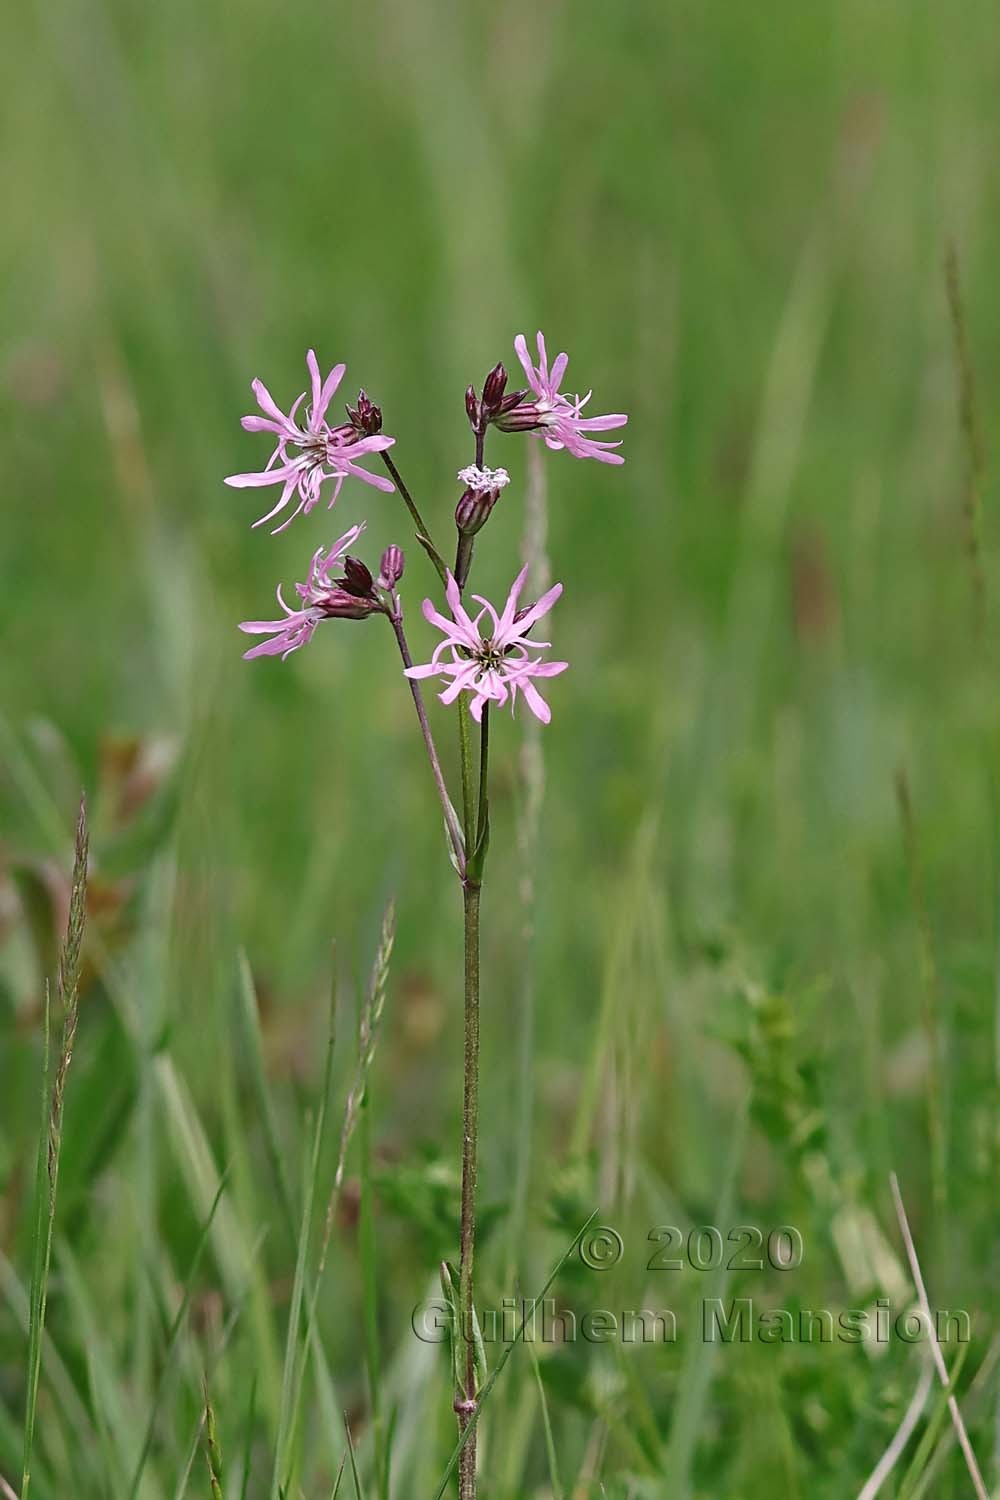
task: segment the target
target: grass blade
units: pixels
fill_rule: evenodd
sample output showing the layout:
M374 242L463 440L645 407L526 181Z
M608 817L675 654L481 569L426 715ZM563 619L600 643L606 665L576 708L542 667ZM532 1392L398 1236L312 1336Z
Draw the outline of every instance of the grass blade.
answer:
M318 1283L324 1269L340 1190L343 1180L348 1150L357 1122L358 1114L376 1049L381 1020L385 1003L390 962L395 939L395 903L391 898L384 911L379 941L359 1028L359 1053L354 1077L346 1104L334 1181L327 1207L317 1278Z
M451 1455L446 1469L432 1500L442 1500L465 1444L476 1429L482 1410L506 1363L523 1337L526 1328L560 1272L577 1248L584 1234L597 1217L599 1210L595 1209L581 1227L572 1241L551 1272L545 1284L523 1316L514 1339L505 1346L480 1393L477 1407Z
M858 1495L858 1500L875 1500L885 1481L899 1460L923 1412L933 1381L933 1371L929 1361L925 1365L913 1396L893 1437L872 1474Z
M913 1495L939 1443L939 1437L948 1414L949 1402L955 1390L971 1346L964 1343L955 1362L948 1386L941 1391L933 1408L924 1433L899 1488L899 1500L912 1500ZM933 1365L929 1360L925 1372L929 1383L933 1376Z
M324 1139L332 1074L332 1063L335 1037L334 1024L336 985L332 987L329 1032L321 1096L311 1150L304 1165L303 1204L287 1332L279 1418L271 1492L272 1500L278 1500L292 1464L293 1447L297 1430L308 1336L305 1341L305 1350L300 1357L300 1326L306 1287L308 1251L318 1190L318 1179Z
M239 980L236 1013L237 1026L243 1038L245 1056L249 1066L250 1078L263 1131L265 1150L276 1188L289 1242L294 1247L296 1243L297 1227L272 1100L265 1073L261 1037L259 1008L255 983L247 956L242 950L239 955Z
M222 1456L217 1434L214 1410L210 1402L207 1380L204 1389L204 1432L206 1457L210 1478L210 1483L213 1500L224 1500L222 1485Z
M240 1500L247 1500L252 1461L257 1382L255 1377L251 1383L248 1413L246 1423L242 1477L240 1491Z
M341 1460L333 1490L331 1494L330 1500L338 1500L342 1481L347 1461L347 1454L346 1451Z
M359 1244L361 1259L365 1352L369 1385L376 1490L380 1500L388 1500L388 1469L384 1447L384 1430L381 1395L381 1377L378 1340L378 1284L370 1140L370 1101L367 1088L361 1101L359 1130L361 1194L360 1205Z
M928 1332L931 1355L941 1383L947 1392L947 1408L974 1489L979 1500L989 1500L989 1496L979 1468L957 1400L951 1390L953 1378L949 1376L939 1343L933 1335L934 1323L921 1269L896 1174L891 1173L890 1184L895 1208L917 1294L919 1304Z
M528 1346L539 1398L553 1500L562 1500L563 1492L559 1475L556 1449L552 1429L547 1399L542 1379L540 1366L533 1341Z
M57 997L62 1017L62 1043L50 1094L50 996L46 985L43 1033L42 1123L36 1174L36 1212L32 1272L29 1294L30 1310L28 1368L21 1492L21 1500L28 1500L31 1481L31 1469L53 1235L66 1084L78 1021L78 987L82 941L86 924L87 869L89 844L85 798L81 798L77 821L70 903L66 934L60 955L57 982Z
M352 1437L347 1414L344 1413L344 1423L347 1446L355 1492L356 1500L363 1500L363 1496Z
M128 1500L135 1500L152 1444L158 1412L180 1334L192 1300L195 1278L210 1233L216 1210L221 1200L226 1184L228 1174L223 1173L208 1216L202 1228L194 1253L180 1303L168 1333L166 1345L161 1355L157 1387L152 1401L143 1444L128 1494Z
M290 1384L291 1415L296 1419L304 1381L305 1364L311 1348L318 1348L318 1342L313 1338L317 1303L349 1147L357 1123L369 1072L374 1059L387 990L389 967L395 936L395 906L391 898L384 911L379 941L359 1024L359 1052L353 1080L346 1104L333 1186L328 1200L317 1271L306 1306L305 1338L289 1374L287 1360L295 1354L294 1342L302 1306L302 1292L306 1283L306 1266L302 1261L302 1285L297 1306L293 1290L294 1323L289 1323L289 1341L286 1351L286 1376ZM331 1009L330 1048L328 1052L328 1072L332 1062L333 1014ZM313 1160L312 1185L319 1165L318 1153ZM324 1120L329 1084L328 1077L324 1086ZM306 1248L300 1234L299 1255L303 1256Z

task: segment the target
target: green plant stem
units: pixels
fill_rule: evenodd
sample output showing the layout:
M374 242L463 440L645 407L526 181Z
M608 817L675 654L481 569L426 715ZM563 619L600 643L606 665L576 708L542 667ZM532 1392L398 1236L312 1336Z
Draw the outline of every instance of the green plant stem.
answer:
M455 1394L461 1436L476 1416L478 1401L475 1351L474 1264L476 1233L476 1196L478 1161L478 1116L480 1028L480 913L482 869L479 865L475 879L468 875L463 884L464 908L464 1065L462 1177L460 1243L460 1335L465 1341L464 1388ZM488 803L489 705L485 704L481 723L478 814L475 826L475 849L485 834ZM476 1489L476 1435L473 1431L462 1449L459 1466L459 1493L462 1500L474 1500ZM467 778L470 805L472 798L471 767Z
M455 1393L460 1435L464 1435L475 1414L477 1406L474 1329L474 1259L476 1232L476 1201L478 1125L480 968L480 906L481 888L478 882L465 881L464 889L464 952L465 1006L462 1175L460 1245L460 1337L465 1340L464 1387ZM474 1432L463 1447L459 1467L459 1493L462 1500L474 1500L476 1489L476 1437Z
M463 589L471 567L474 548L474 536L459 531L457 543L455 564L453 572L459 588Z
M464 697L460 696L458 702L458 719L459 747L463 800L463 820L467 850L471 856L475 846L475 828L473 820L473 782L471 742L469 726L469 711Z
M417 538L433 563L442 583L446 583L447 571L442 558L433 542L429 530L398 469L387 452L383 451L380 456L406 505L417 532Z
M469 709L461 697L459 704L459 734L467 860L475 859L475 879L467 873L463 881L464 929L464 1037L463 1130L460 1242L459 1336L465 1339L464 1389L456 1391L455 1401L461 1446L459 1461L459 1500L476 1500L476 1481L478 1394L476 1386L476 1364L474 1290L474 1259L476 1236L476 1193L478 1166L478 1112L480 1033L480 907L484 857L478 847L485 831L488 801L489 705L485 704L481 722L478 806L476 810L469 728ZM455 570L460 591L464 589L471 566L472 546L463 559L461 536ZM485 432L477 431L475 441L475 465L481 469L484 459Z
M477 848L484 835L488 810L488 774L489 752L489 701L483 703L481 726L481 740L478 809L476 828L476 844Z
M411 678L407 678L445 819L445 822L454 851L460 876L464 876L468 836L468 818L466 818L466 833L465 844L455 810L450 799L437 753L418 682ZM405 668L413 667L413 663L403 627L401 614L397 611L389 616ZM463 797L465 788L464 763L463 764Z

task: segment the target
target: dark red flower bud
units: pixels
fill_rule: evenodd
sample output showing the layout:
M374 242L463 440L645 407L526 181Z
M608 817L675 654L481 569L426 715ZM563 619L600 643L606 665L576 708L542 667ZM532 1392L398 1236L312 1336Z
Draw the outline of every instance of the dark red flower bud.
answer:
M529 431L547 425L548 412L542 412L535 403L518 403L514 408L502 410L494 419L494 425L500 430L506 432L518 432Z
M498 362L488 374L484 383L482 397L482 406L485 414L489 417L497 410L503 397L507 381L507 372L502 362Z
M360 597L341 587L334 587L323 594L317 605L325 617L353 619L364 619L377 612L384 613L384 608L375 597Z
M500 488L487 489L469 486L463 493L456 507L455 516L455 523L459 533L465 536L473 536L485 525L499 497Z
M478 431L481 420L481 407L474 388L471 384L467 389L465 399L466 409L469 421L473 429Z
M365 597L373 594L374 580L367 566L358 558L349 555L344 558L344 572L345 576L340 586L350 594L360 597Z
M498 412L501 414L508 412L521 404L525 399L528 394L527 388L523 388L510 393L503 397L498 406Z
M347 407L347 413L353 428L360 434L371 436L380 432L382 428L382 413L380 408L371 402L363 388L359 393L356 408Z
M401 548L394 544L386 548L381 559L378 585L387 590L392 590L403 576L405 565L405 557Z

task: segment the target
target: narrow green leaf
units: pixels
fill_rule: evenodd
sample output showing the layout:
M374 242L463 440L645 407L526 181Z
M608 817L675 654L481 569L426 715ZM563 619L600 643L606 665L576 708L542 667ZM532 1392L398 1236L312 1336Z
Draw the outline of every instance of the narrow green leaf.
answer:
M476 1428L483 1408L509 1358L523 1337L525 1329L562 1269L576 1250L584 1234L597 1217L599 1210L595 1209L588 1218L551 1272L544 1286L534 1299L523 1317L513 1341L506 1345L498 1358L497 1363L478 1397L477 1408L464 1432L453 1450L444 1474L432 1500L442 1500L452 1474L456 1468L462 1449Z
M36 1170L36 1196L31 1278L28 1364L21 1493L21 1500L29 1500L31 1470L56 1203L66 1082L73 1053L78 1015L78 991L82 945L85 927L89 843L86 800L81 797L75 837L74 858L67 928L59 956L57 990L62 1022L62 1042L54 1076L50 1079L51 1016L49 988L46 984L43 1023L42 1114Z
M300 1358L300 1327L307 1277L307 1261L314 1213L317 1201L319 1172L324 1140L332 1075L334 1034L335 987L331 999L329 1032L320 1102L311 1150L304 1163L303 1184L303 1207L287 1331L278 1429L275 1447L275 1459L271 1491L273 1500L279 1500L281 1485L287 1481L292 1464L302 1392L305 1358L308 1352L308 1335ZM310 1306L310 1325L313 1310Z
M347 1414L344 1413L344 1423L347 1446L355 1492L356 1500L363 1500L363 1496L357 1464L355 1451Z

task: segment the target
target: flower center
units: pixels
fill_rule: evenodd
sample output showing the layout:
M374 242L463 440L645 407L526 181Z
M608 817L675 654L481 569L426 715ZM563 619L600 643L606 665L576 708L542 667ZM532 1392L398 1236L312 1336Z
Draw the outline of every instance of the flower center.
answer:
M491 638L483 638L479 647L474 653L474 657L481 667L483 672L500 669L505 659L511 653L511 648L502 648L497 646Z
M327 451L326 437L310 436L298 444L299 456L310 469L320 466L326 461Z

